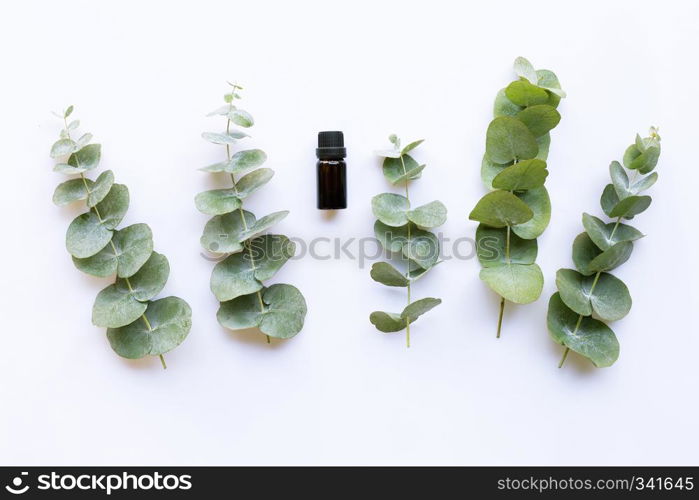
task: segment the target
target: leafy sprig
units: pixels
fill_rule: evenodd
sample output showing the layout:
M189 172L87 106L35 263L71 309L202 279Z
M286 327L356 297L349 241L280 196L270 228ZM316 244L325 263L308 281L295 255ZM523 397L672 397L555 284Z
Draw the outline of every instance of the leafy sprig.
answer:
M447 209L439 200L412 209L409 193L409 182L420 177L425 165L421 165L408 154L423 142L423 140L414 141L401 148L401 140L392 134L389 139L394 147L376 152L383 158L383 173L386 179L393 184L404 184L406 194L382 193L372 198L372 209L377 220L374 226L375 235L388 254L398 257L405 270L401 271L388 262L378 262L373 264L370 275L374 280L387 286L407 288L407 304L401 313L378 311L371 312L370 321L380 331L386 333L406 330L406 345L410 348L410 325L423 314L440 304L442 299L424 298L411 302L411 285L439 262L439 243L435 235L427 230L441 225L446 221Z
M548 225L551 213L550 199L544 184L548 174L546 161L550 143L550 132L560 122L560 115L556 108L565 95L555 74L548 70L535 70L529 61L519 56L514 62L514 69L519 78L497 93L494 105L494 118L488 126L486 137L486 149L481 166L481 178L490 192L482 197L470 214L469 219L480 222L476 232L477 254L481 267L480 278L501 297L497 331L499 339L506 300L523 305L538 300L543 288L543 273L535 262L538 250L536 239L542 234Z
M59 140L51 146L50 157L59 160L53 171L74 177L57 186L52 200L59 207L83 200L89 210L77 217L69 225L66 236L66 246L76 267L87 274L99 277L116 276L116 281L102 290L97 296L92 311L92 321L94 325L107 328L107 336L113 350L122 357L134 359L150 355L159 357L165 369L164 354L178 346L187 336L191 327L191 309L183 299L172 296L152 301L163 289L169 276L169 264L166 257L154 251L151 228L145 224L134 224L117 230L129 207L129 191L125 185L115 183L113 171L107 169L92 180L84 174L97 168L101 158L101 145L91 143L92 134L86 133L72 139L80 125L78 120L68 120L75 109L70 105L59 117L64 123Z
M270 168L259 168L268 158L261 149L241 150L232 155L231 146L249 135L234 125L247 129L254 125L254 119L248 112L234 105L234 101L239 100L242 87L230 82L231 90L224 97L225 104L208 115L227 118L225 132L203 132L202 137L212 143L225 146L226 160L200 169L207 172L227 174L232 184L230 188L210 190L198 194L195 199L196 208L205 214L214 216L206 224L201 240L202 246L208 251L226 257L213 268L210 285L213 293L221 303L216 317L221 325L232 330L258 328L268 338L292 338L302 329L307 309L305 300L299 289L287 284L275 284L267 287L262 283L271 278L295 253L295 244L284 235L262 234L288 215L288 211L275 212L258 219L243 207L244 200L268 182L275 173Z
M605 187L600 202L604 213L614 222L607 222L587 213L583 213L582 222L585 231L574 239L572 256L576 269L561 269L557 272L556 283L558 290L550 299L547 320L549 332L554 341L564 346L564 352L558 367L562 367L571 350L587 358L597 367L609 367L619 358L619 343L615 334L606 322L618 320L626 316L630 310L632 302L627 286L609 272L627 261L633 251L633 243L644 235L632 226L622 223L623 219L629 220L647 209L651 203L651 197L640 194L657 182L658 174L653 171L657 164L661 149L657 129L651 127L649 137L642 138L637 134L635 142L627 148L623 158L623 166L615 160L610 165L611 183ZM634 172L630 177L628 170Z

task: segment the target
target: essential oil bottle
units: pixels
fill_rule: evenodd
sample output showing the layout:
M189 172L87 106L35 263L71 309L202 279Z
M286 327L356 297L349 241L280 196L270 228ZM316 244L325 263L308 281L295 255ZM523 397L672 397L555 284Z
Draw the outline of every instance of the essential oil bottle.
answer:
M317 161L317 208L322 210L345 209L347 205L346 164L344 160L346 153L343 132L339 131L323 131L318 133L318 146L316 150Z

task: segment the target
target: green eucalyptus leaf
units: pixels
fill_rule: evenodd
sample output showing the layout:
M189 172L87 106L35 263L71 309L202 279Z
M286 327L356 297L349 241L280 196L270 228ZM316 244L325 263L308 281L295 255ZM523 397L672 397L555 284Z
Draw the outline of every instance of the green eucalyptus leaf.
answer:
M507 228L495 228L480 224L476 231L476 248L479 261L483 267L495 267L505 265L509 262L516 264L530 264L534 263L537 255L538 248L536 239L524 240L512 232L509 237L509 253L507 249Z
M514 70L517 75L518 76L525 79L530 83L534 85L538 85L538 78L537 73L531 63L525 58L520 56L515 59L514 66Z
M547 160L548 155L550 147L550 134L546 134L541 136L536 139L538 147L538 152L535 158L545 161Z
M543 288L543 273L537 264L512 264L490 267L484 267L480 272L480 279L484 281L489 287L499 295L509 301L520 304L525 304L530 303L538 299Z
M653 185L654 185L658 178L657 172L654 172L649 175L640 179L633 184L630 188L630 190L633 194L637 194L644 191L648 189Z
M618 242L627 241L634 241L644 236L641 232L629 225L613 223L605 223L598 218L584 212L582 220L586 231L596 246L602 250L606 250Z
M405 146L401 151L401 155L404 155L408 153L417 147L424 142L424 139L420 139L412 142Z
M393 184L396 184L408 180L412 180L420 177L422 171L425 167L425 165L420 165L409 155L403 155L398 158L394 158L388 157L384 159L383 166L383 172L386 179Z
M612 161L610 165L610 176L612 180L614 189L619 199L622 199L632 194L630 191L628 175L620 163L616 161Z
M127 187L122 184L113 184L106 196L95 206L95 210L101 218L103 225L108 229L115 229L119 224L127 212L129 204L129 192Z
M112 241L115 249L107 249L106 251L113 250L117 253L112 252L116 262L116 272L118 277L125 278L134 275L149 259L153 251L152 231L147 224L140 223L128 226L118 231L115 231Z
M402 318L400 314L384 312L385 311L375 311L371 313L369 318L371 323L380 331L386 333L391 333L400 331L406 328L407 324L407 319Z
M492 227L504 227L510 225L520 224L530 220L533 216L533 212L526 203L513 194L507 191L498 190L487 194L479 201L469 215L469 219L481 222Z
M548 175L548 171L544 161L537 159L532 159L528 160L523 160L502 170L492 181L493 188L509 191L527 190L543 186Z
M435 235L428 231L420 229L412 222L400 227L391 227L377 220L374 226L374 230L376 237L385 249L391 252L401 252L404 257L413 261L422 268L427 269L435 265L439 257L439 242Z
M434 201L429 203L408 211L407 214L408 219L413 222L419 227L424 228L433 228L441 225L446 222L447 210L443 203L439 201Z
M512 231L523 239L531 239L536 238L544 232L550 222L551 212L551 205L548 190L543 186L515 194L532 210L533 217L524 223L512 226Z
M221 303L245 295L255 293L263 288L262 283L255 278L255 269L248 253L246 252L240 252L235 254L230 255L215 266L211 276L210 285L211 291Z
M629 219L643 212L650 206L652 199L650 196L644 195L639 196L637 195L632 195L620 200L610 211L609 216L613 218L622 217Z
M590 292L591 284L595 276L585 276L574 270L568 269L559 269L556 274L556 285L562 301L572 310L576 313L584 316L588 316L592 314L592 307L590 301Z
M388 193L384 193L372 197L372 212L377 219L389 226L398 227L407 224L408 220L407 212L411 208L407 198L398 194Z
M50 153L51 158L57 158L62 157L68 155L72 153L76 150L76 143L70 139L66 138L62 138L57 141L52 145Z
M71 105L67 107L63 115L64 118L68 118L72 113L74 111L74 107L75 106Z
M302 329L307 308L303 295L293 286L285 284L276 284L262 291L263 305L261 309L256 294L246 295L221 304L217 315L220 325L230 329L240 329L257 327L266 335L277 338L290 338L294 336Z
M573 245L572 257L577 270L585 276L593 275L596 271L590 270L590 263L602 252L595 244L587 233L583 232L578 235L575 239Z
M486 153L491 161L500 164L505 164L516 159L530 159L535 157L538 152L538 147L536 139L526 126L526 125L516 118L506 116L502 116L494 119L489 125L486 138Z
M93 180L79 178L77 179L72 179L59 184L56 188L53 195L53 203L59 206L67 205L76 201L86 200L88 196L87 190L93 185Z
M596 367L609 367L618 359L619 351L619 343L613 331L601 321L588 317L581 317L563 303L558 292L550 298L547 319L548 329L551 337L554 341L591 360Z
M73 175L82 173L88 170L85 168L77 168L73 166L66 163L56 163L53 169L54 172L61 173L65 175Z
M541 137L557 126L560 121L561 117L558 111L552 106L545 104L540 104L525 108L517 114L517 118L525 124L534 137Z
M505 89L501 89L497 94L495 100L493 108L494 117L507 116L515 116L524 108L515 104L507 98L505 93Z
M373 264L370 273L372 279L387 286L398 287L406 287L411 281L403 275L403 274L390 264L386 262L378 262Z
M213 215L220 215L232 212L240 208L242 204L237 191L234 189L217 189L202 192L197 194L195 198L195 204L197 209L204 214Z
M274 171L269 168L261 168L248 173L236 182L236 188L238 192L238 196L242 199L246 198L268 182L274 176Z
M82 149L83 148L92 140L93 136L91 133L86 133L81 136L80 136L76 142L76 150Z
M177 297L167 297L148 304L145 314L147 322L139 319L128 325L120 328L110 328L107 332L108 339L113 350L122 357L133 359L141 358L148 355L156 356L164 354L181 344L187 336L191 328L191 309L185 301Z
M112 170L106 170L99 175L92 185L90 185L90 192L87 201L87 207L93 207L105 199L113 187L114 181L114 176Z
M510 101L519 106L526 107L537 105L544 104L549 100L549 94L543 89L524 80L518 80L511 83L505 88L505 94Z
M278 211L263 217L257 220L245 231L240 235L244 241L258 235L271 227L286 217L289 213L289 211Z
M101 144L88 144L70 155L67 162L71 166L78 170L87 171L96 168L99 164L101 156Z
M228 132L222 133L206 132L202 133L202 138L214 144L224 145L227 144L234 144L238 140L242 138L249 137L249 135L244 132L237 130L229 130Z
M250 127L254 125L254 120L252 116L246 111L241 109L234 109L227 113L227 117L235 124L246 128Z
M625 153L623 159L625 167L633 170L638 170L641 174L645 174L651 172L657 164L660 153L660 147L658 143L658 146L652 146L642 151L635 145L630 146Z
M619 198L613 185L614 184L607 184L604 189L600 200L600 204L604 212L607 216L611 216L612 211L619 202Z
M216 216L209 220L204 229L203 234L200 240L202 247L211 252L220 254L240 252L243 248L242 243L246 238L242 237L244 232L255 223L255 216L250 212L243 210L238 211Z
M423 298L411 303L405 307L401 314L401 318L410 323L415 322L420 316L442 303L441 299L431 298Z
M169 276L170 270L168 259L163 255L156 252L152 251L149 258L140 268L137 272L128 278L121 278L117 279L116 284L124 290L127 290L137 301L147 301L151 299L161 292L165 285Z
M624 241L615 244L592 259L586 268L593 272L609 271L621 265L629 259L633 249L633 243L629 241Z
M259 149L252 149L237 152L232 156L230 161L216 163L200 169L200 170L213 173L218 172L226 172L232 174L238 174L260 166L268 159L265 152Z
M248 252L253 257L255 264L255 277L262 282L272 278L281 267L291 258L295 255L296 249L296 244L283 235L271 234L265 234L252 239L247 242Z
M561 88L560 82L555 74L549 70L544 69L536 70L537 77L538 79L537 84L538 86L547 90L553 94L560 98L566 98L566 93Z
M147 304L139 301L128 290L121 287L116 284L112 284L100 291L95 300L92 311L92 322L96 327L117 328L125 326L137 320L147 310Z
M113 232L101 222L98 216L92 210L75 218L68 227L66 235L66 248L71 255L78 258L83 258L90 257L96 254L108 244L112 238Z

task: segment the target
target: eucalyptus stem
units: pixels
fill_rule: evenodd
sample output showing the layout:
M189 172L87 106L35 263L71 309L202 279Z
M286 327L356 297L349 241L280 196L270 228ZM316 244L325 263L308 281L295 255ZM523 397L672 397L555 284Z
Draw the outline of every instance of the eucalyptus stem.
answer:
M567 358L568 354L570 350L567 346L564 350L563 354L558 366L559 369L562 368L562 367L564 363Z
M409 180L407 177L407 171L404 160L401 154L401 162L403 170L403 174L406 175L405 184L405 196L408 201L408 205L410 206L409 188ZM409 264L406 273L406 279L408 279L407 290L407 305L409 305L411 301L411 285L409 275ZM409 348L410 346L410 318L406 317L406 347ZM410 223L408 223L407 228L407 242L408 248L410 248L411 230Z

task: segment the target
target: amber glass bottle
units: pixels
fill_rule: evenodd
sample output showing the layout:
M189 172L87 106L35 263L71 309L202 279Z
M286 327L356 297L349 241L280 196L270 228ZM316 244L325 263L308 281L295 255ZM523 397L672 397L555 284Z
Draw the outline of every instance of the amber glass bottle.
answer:
M345 209L347 205L346 166L344 159L346 155L346 150L344 146L344 137L342 131L324 131L318 133L318 145L316 153L318 159L317 166L317 208L325 210L334 209Z

